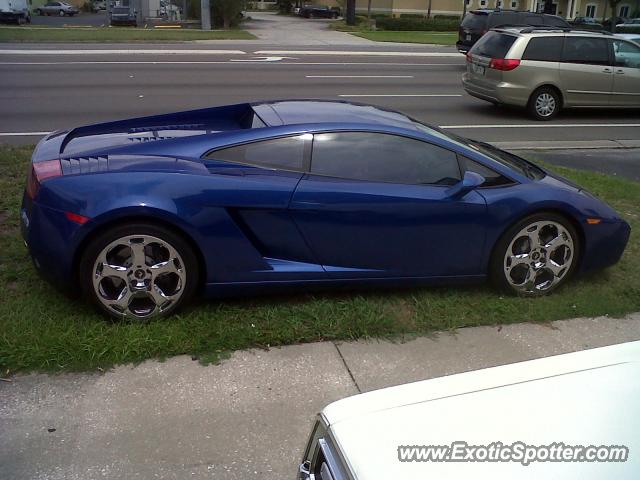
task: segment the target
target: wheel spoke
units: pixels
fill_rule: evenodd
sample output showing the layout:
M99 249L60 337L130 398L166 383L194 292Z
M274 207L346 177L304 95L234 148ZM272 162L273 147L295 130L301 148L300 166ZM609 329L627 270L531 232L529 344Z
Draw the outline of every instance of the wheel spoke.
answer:
M511 255L508 257L508 261L505 267L510 270L519 265L525 264L528 265L531 260L529 254L525 253L526 254Z
M176 273L178 274L182 271L176 267L176 258L172 258L167 261L158 263L153 265L149 267L151 271L154 278L162 274L171 273Z
M120 293L117 298L112 300L108 299L102 299L106 304L112 307L115 306L120 308L117 309L123 312L121 313L126 313L132 294L129 288L125 285Z
M137 265L142 266L146 265L146 256L144 248L145 246L144 238L141 243L138 238L134 238L135 242L130 240L129 244L132 254L132 259L133 265Z
M113 265L102 262L102 269L100 275L102 277L115 277L120 279L126 282L128 281L127 272L127 268L123 266Z
M546 268L550 270L554 275L555 279L561 278L560 277L561 272L567 267L564 265L560 265L553 261L554 260L549 260L546 264Z

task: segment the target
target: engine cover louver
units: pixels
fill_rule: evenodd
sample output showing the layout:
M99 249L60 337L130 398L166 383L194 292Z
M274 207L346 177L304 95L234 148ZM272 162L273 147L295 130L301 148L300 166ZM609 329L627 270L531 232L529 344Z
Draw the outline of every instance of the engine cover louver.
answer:
M79 174L101 172L108 171L109 167L107 156L97 156L93 157L81 157L65 158L61 159L62 170L64 175L71 174Z

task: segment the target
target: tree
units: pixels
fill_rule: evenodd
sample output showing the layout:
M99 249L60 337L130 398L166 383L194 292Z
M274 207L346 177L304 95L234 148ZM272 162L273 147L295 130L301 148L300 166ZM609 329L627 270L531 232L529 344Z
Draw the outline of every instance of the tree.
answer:
M239 23L241 12L246 8L246 0L211 0L211 9L213 21L216 26L221 26L226 29L236 25Z
M617 7L621 0L609 0L609 4L611 8L611 22L610 28L611 32L615 32L616 29Z
M367 19L370 20L371 18L371 14L372 0L368 0L367 11Z
M347 25L355 26L356 22L356 17L355 13L356 5L356 1L354 0L346 0L346 21Z
M432 4L432 0L428 0L428 6L427 15L427 19L430 19L431 17Z

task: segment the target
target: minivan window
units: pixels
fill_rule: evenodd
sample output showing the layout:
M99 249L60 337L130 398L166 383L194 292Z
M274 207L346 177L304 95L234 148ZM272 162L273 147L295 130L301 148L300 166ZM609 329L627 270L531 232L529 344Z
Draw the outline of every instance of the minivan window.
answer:
M479 40L470 51L470 53L491 58L505 58L509 50L516 40L515 36L502 33L494 32L493 31L488 33Z
M584 64L601 65L610 65L608 42L606 39L586 37L573 37L569 36L565 38L562 61L566 63Z
M559 36L553 37L535 37L531 38L523 54L522 59L527 60L540 61L559 62L561 57L564 37Z

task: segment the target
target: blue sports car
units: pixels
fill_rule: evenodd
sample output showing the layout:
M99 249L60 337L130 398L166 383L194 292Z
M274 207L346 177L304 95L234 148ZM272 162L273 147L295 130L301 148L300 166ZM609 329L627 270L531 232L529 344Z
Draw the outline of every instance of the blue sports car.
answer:
M565 282L572 274L607 267L620 260L631 230L615 211L578 186L523 159L486 144L457 137L396 112L365 105L331 101L297 100L232 105L86 126L50 134L35 148L21 212L23 235L37 269L56 284L80 290L100 309L115 317L144 319L173 312L197 292L215 296L283 289L365 284L388 285L479 281L490 277L498 287L517 294L534 295L550 292Z

